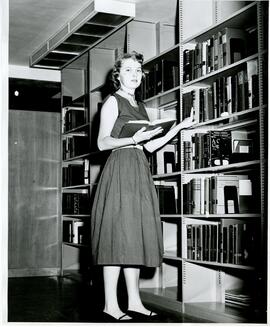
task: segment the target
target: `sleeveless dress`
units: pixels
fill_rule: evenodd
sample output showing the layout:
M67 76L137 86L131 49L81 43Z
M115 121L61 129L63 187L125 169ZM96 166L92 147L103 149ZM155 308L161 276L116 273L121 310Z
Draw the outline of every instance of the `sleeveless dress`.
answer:
M143 151L135 147L124 147L113 150L108 158L101 175L97 188L94 199L91 216L91 242L93 263L100 265L137 265L151 267L157 267L161 265L163 253L163 246L161 225L158 199L150 170L148 161ZM112 137L117 138L125 122L129 120L149 120L143 103L139 103L139 107L133 107L128 100L118 94L114 94L117 101L119 114L111 133Z

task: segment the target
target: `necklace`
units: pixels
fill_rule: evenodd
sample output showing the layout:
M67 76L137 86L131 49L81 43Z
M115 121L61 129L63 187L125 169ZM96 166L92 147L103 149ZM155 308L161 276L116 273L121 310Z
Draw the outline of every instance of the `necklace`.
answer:
M127 95L133 99L135 99L135 95L133 92L133 94L126 91L122 89L119 90L124 94Z
M137 102L135 98L135 94L132 94L128 92L123 90L124 89L119 89L120 93L120 96L122 93L122 96L126 98L133 107L137 107L138 106Z

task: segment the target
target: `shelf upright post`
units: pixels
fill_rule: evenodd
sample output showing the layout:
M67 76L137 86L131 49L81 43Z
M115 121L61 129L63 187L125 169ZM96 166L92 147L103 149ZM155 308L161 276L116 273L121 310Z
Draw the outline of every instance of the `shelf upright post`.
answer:
M261 212L260 237L260 243L258 263L258 284L259 289L258 296L258 307L259 311L266 312L267 294L267 267L265 258L267 258L267 238L266 205L266 197L267 175L265 157L266 159L266 133L267 111L264 107L264 90L265 86L264 83L267 83L267 78L264 78L264 72L265 68L264 61L265 52L264 54L265 34L268 26L264 26L265 20L264 22L263 16L268 8L265 8L264 3L258 0L257 5L258 38L258 64L259 86L259 131L260 153L260 186L261 190L260 203Z
M180 0L178 3L179 31L179 79L180 83L179 98L179 117L180 123L183 119L183 110L182 106L183 102L182 100L183 92L183 66L184 68L183 59L183 0ZM181 201L183 194L183 176L181 173L180 177L179 186L180 193L179 191L179 200L180 202L178 206L181 216L180 220L180 224L178 224L178 228L180 228L179 235L181 235L181 239L178 243L178 245L181 248L177 250L180 255L182 259L183 255L182 246L183 238L182 240L183 230L183 201ZM183 307L183 289L185 288L181 285L185 283L185 263L183 260L180 264L179 271L180 276L179 276L182 280L178 282L181 287L178 286L178 297L182 303ZM181 172L183 169L183 162L184 158L183 143L182 136L183 132L180 132L179 138L178 149L178 156L179 168Z

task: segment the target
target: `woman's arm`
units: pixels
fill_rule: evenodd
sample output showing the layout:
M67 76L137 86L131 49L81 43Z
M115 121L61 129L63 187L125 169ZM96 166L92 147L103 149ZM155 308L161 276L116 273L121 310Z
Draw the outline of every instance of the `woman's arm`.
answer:
M137 133L135 133L133 137L123 138L114 138L110 136L116 120L118 116L118 106L115 97L111 96L107 100L102 107L101 112L99 133L97 142L99 150L108 150L125 146L129 145L133 145L150 139L162 131L160 127L156 129L148 132L144 132L145 128L140 129Z
M195 123L193 120L192 122L193 118L192 116L183 120L183 121L172 128L162 137L151 140L148 142L144 144L144 146L148 152L153 152L160 148L170 141L174 136L176 136L179 131L185 128L187 128L195 124Z
M101 110L100 121L100 125L97 143L99 150L107 150L112 149L123 146L134 144L133 138L124 138L120 139L111 137L110 135L116 120L118 116L118 106L115 97L110 96L107 100L103 105Z

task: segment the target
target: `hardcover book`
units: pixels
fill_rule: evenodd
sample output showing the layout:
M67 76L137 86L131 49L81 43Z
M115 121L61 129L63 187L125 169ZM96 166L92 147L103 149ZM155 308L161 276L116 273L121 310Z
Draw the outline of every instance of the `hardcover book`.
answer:
M175 119L165 118L163 119L158 119L151 122L146 120L140 120L128 121L123 127L120 133L120 138L128 137L132 137L137 131L144 127L146 127L146 131L154 130L155 129L159 127L163 129L162 133L158 134L158 136L161 136L167 133L176 121Z

